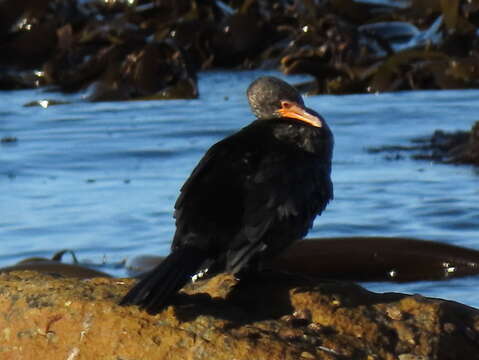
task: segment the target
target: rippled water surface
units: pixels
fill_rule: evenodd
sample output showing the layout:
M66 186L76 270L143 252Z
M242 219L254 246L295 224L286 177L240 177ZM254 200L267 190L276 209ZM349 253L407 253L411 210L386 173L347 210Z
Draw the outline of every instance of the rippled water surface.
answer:
M74 249L81 259L96 262L104 260L110 264L141 254L167 255L174 228L172 209L180 187L206 149L214 143L253 120L243 93L250 82L261 73L255 72L205 73L200 76L200 99L194 100L99 103L83 103L79 96L70 97L38 90L0 92L0 137L17 137L17 142L0 144L0 237L1 241L0 266L8 265L28 256L48 256L62 248ZM374 95L328 96L307 97L306 104L324 115L334 132L336 143L333 168L335 199L317 220L309 236L404 236L428 239L479 249L478 225L479 221L479 171L473 167L436 164L405 159L397 161L388 160L381 154L369 154L365 148L386 145L406 145L413 137L430 135L435 129L454 130L469 129L474 121L479 119L479 90L410 92ZM450 281L403 284L384 283L366 285L376 291L403 291L456 300L479 307L478 277ZM23 107L24 103L45 98L74 101L70 104L47 107ZM294 83L302 78L288 77ZM110 270L121 276L122 270Z

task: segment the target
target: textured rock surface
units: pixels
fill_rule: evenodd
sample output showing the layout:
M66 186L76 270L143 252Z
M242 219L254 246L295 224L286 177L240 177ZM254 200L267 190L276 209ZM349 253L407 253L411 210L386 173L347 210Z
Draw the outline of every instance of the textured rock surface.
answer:
M220 275L206 282L191 285L185 290L189 295L179 295L175 304L156 316L151 316L134 307L120 307L115 304L132 284L132 280L99 278L88 280L66 279L26 271L0 275L0 359L113 359L117 360L150 359L414 359L479 359L479 311L457 303L400 294L374 294L352 283L318 282L290 275L266 274L239 282L227 275Z

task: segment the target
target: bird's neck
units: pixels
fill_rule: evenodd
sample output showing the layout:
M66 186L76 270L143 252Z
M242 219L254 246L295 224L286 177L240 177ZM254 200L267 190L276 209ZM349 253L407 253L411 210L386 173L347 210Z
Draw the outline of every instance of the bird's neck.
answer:
M331 140L331 133L328 127L322 128L315 127L301 122L297 120L285 118L268 120L273 136L279 141L290 144L307 152L315 154L322 154L330 148L332 143Z

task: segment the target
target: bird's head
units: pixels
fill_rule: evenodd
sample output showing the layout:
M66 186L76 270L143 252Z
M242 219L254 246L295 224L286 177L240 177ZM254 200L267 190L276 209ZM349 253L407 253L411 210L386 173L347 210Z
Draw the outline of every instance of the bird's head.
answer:
M247 91L247 95L249 103L253 112L258 119L262 119L289 118L301 121L315 127L322 127L323 123L321 117L313 111L305 107L303 99L296 89L284 81L274 77L260 77L253 82L249 87Z

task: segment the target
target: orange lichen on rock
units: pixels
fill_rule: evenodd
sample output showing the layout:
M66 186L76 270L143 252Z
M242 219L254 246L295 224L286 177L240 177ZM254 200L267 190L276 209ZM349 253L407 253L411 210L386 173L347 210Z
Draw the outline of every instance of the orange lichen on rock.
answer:
M269 359L403 359L479 359L479 311L457 303L401 294L374 294L353 283L317 281L293 275L265 273L253 278L245 278L240 282L226 274L190 285L175 299L175 303L157 315L152 316L134 306L122 307L116 304L132 284L132 280L102 278L83 280L38 274L34 272L24 271L0 275L0 359L143 359Z

